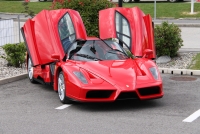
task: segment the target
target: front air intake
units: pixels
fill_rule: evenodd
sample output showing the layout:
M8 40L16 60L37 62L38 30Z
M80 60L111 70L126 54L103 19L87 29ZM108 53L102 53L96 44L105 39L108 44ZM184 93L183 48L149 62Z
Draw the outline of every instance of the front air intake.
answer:
M117 100L121 100L132 99L138 99L138 95L134 92L121 92L117 98Z
M99 98L97 99L102 98L109 98L113 91L111 90L94 90L96 91L92 90L94 91L88 91L86 95L87 100L88 99L90 99Z
M156 86L152 87L140 88L138 90L141 96L145 96L159 94L160 92L160 87Z

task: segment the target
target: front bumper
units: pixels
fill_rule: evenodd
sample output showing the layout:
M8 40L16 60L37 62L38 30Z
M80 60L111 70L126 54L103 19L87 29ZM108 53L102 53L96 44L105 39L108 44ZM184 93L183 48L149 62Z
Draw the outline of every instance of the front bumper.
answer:
M88 88L84 87L80 88L80 92L79 96L69 96L69 97L78 101L85 102L112 102L116 100L136 99L143 100L162 98L164 94L162 84L162 82L155 82L153 83L149 83L138 85L137 85L135 89L123 90L111 87L103 88Z

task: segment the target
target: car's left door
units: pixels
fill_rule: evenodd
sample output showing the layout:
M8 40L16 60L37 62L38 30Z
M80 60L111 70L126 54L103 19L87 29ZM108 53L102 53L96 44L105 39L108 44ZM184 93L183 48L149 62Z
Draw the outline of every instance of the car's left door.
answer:
M71 38L70 42L66 43L71 43L76 40L86 40L87 36L85 28L82 20L79 13L77 11L69 9L61 9L59 10L50 10L52 11L44 10L42 11L33 18L26 21L23 27L22 28L22 32L27 46L28 52L34 66L46 64L53 62L58 59L51 58L54 57L59 57L59 60L62 60L65 55L64 46L64 38ZM63 36L60 31L60 29L65 30L60 24L64 24L62 26L67 26L69 31L68 30L69 34L65 35ZM64 35L68 32L66 31L65 31Z

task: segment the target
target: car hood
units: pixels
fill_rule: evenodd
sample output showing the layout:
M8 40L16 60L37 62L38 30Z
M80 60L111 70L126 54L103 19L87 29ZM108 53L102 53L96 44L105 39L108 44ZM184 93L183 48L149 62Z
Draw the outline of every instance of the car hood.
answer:
M113 60L103 61L85 62L80 63L76 64L81 68L88 71L88 72L98 76L111 84L117 88L123 89L121 88L127 88L134 89L136 85L136 79L138 67L137 63L133 60L131 59L127 59L129 60Z

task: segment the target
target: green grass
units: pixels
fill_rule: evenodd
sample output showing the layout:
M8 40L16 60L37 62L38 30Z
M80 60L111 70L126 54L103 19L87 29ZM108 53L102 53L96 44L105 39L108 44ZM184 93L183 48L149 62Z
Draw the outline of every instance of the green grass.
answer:
M191 17L200 18L200 3L195 3L194 6L194 12L197 12L197 14L193 15L189 14L191 11L191 3L181 2L174 3L166 2L160 2L156 4L156 11L157 9L156 17L159 18L167 17L178 18L186 18ZM123 6L128 7L132 7L137 6L141 9L142 9L145 14L150 14L153 18L154 16L154 3L152 2L150 3L137 3L123 4Z
M189 69L196 70L200 70L200 53L198 53L193 59L193 63L189 68Z
M0 12L13 13L20 13L25 10L23 6L22 5L22 1L2 1L0 0ZM44 9L50 9L50 7L52 4L52 2L30 2L29 5L29 9L33 11L35 12L33 13L37 13Z
M169 3L171 2L157 2L156 7L157 7L157 11L156 18L172 17L173 18L183 18L187 17L187 18L191 17L200 18L200 3L195 3L194 6L194 12L196 12L198 13L193 15L189 14L191 11L191 3L185 2ZM20 12L24 11L24 7L22 5L22 1L18 1L14 0L10 1L11 0L0 0L0 12L18 13L22 13ZM132 7L137 6L141 9L142 9L145 14L150 14L153 18L154 16L154 1L146 3L145 2L135 3L123 3L123 7ZM30 2L29 4L30 10L34 11L34 13L38 13L39 12L43 9L50 9L52 2L50 1L47 2Z

